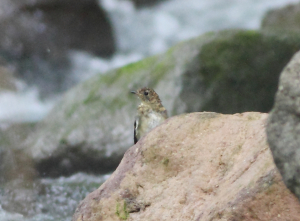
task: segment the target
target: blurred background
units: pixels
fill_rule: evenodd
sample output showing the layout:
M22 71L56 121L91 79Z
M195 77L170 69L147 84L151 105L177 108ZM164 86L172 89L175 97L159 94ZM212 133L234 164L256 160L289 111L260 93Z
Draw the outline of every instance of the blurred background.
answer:
M278 8L285 8L280 16L285 18L292 11L299 11L299 4L297 0L212 0L208 1L200 0L73 0L1 0L0 5L0 123L1 130L0 167L0 220L70 220L76 206L88 193L97 188L110 175L93 175L86 173L69 174L65 176L36 178L36 173L29 165L33 164L31 160L19 152L21 148L19 144L25 139L35 124L42 120L57 103L64 93L78 84L96 75L103 74L111 70L150 56L166 52L169 48L182 41L196 37L207 32L228 29L260 29L264 23L264 18L267 14L272 17L268 22L278 19L272 16L272 10ZM20 167L16 166L17 162L24 166L26 176L20 178ZM292 7L288 4L297 4Z
M68 0L2 0L0 4L0 66L1 82L0 105L0 123L19 122L36 122L43 118L51 108L60 94L76 84L96 74L105 72L113 68L120 67L128 63L136 61L148 56L163 52L178 42L194 37L209 31L234 28L259 29L264 15L270 9L297 2L297 0L231 0L227 1L219 0L206 1L196 0L131 0L79 0L75 2Z

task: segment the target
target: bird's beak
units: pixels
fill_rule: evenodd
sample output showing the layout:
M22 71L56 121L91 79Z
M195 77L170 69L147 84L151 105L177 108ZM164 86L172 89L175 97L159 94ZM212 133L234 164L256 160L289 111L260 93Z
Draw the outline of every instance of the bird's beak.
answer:
M136 92L135 91L131 91L131 93L136 94Z

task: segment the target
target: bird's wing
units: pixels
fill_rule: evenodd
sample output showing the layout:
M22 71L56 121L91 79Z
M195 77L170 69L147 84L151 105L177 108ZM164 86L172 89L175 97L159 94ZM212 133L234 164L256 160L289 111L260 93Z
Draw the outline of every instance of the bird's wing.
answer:
M134 122L134 144L136 144L138 140L137 135L138 129L139 119L137 116Z
M168 117L168 115L167 110L165 110L162 112L161 113L166 120Z

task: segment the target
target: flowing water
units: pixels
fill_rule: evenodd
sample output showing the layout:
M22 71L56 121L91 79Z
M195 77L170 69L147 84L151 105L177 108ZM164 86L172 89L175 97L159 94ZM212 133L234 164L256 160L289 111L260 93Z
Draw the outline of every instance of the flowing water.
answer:
M104 59L77 51L70 53L73 64L73 76L77 81L81 81L97 73L106 71L141 59L147 56L163 52L170 47L180 41L194 37L209 31L232 28L258 29L262 18L268 9L279 7L299 1L295 0L212 0L208 1L200 0L170 0L150 8L135 9L129 1L123 0L99 0L99 4L106 10L113 26L117 43L117 51L114 56L109 59ZM107 179L109 175L97 176L81 173L68 177L63 177L55 179L48 179L44 178L37 180L39 188L34 199L34 210L28 218L20 214L8 212L1 207L3 202L0 202L0 221L47 221L70 220L77 205L88 193L96 189ZM56 99L45 101L38 100L38 91L34 88L29 88L22 83L16 92L6 92L0 93L0 123L23 122L37 122L45 116L54 104ZM4 187L0 187L1 195L8 194ZM87 73L84 78L80 77L83 72Z
M34 197L35 205L30 207L33 211L29 211L31 216L27 217L17 213L11 213L6 211L0 207L0 221L60 221L71 220L72 215L79 201L83 199L87 194L93 191L99 187L110 175L95 176L82 173L78 173L73 175L69 177L62 177L54 179L46 178L38 180L39 192L37 197ZM0 191L1 195L5 194L2 188Z

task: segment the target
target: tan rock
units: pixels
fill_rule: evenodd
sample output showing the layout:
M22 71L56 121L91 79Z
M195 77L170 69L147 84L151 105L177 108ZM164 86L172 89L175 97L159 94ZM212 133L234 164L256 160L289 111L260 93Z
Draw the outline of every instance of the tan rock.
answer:
M247 113L231 115L225 115L213 113L193 113L172 117L153 130L127 151L118 168L106 182L98 189L90 194L80 203L73 217L73 221L128 220L142 221L173 220L183 221L188 220L232 220L291 220L300 220L300 206L298 201L285 186L273 162L272 156L266 141L265 126L267 114L255 113Z

